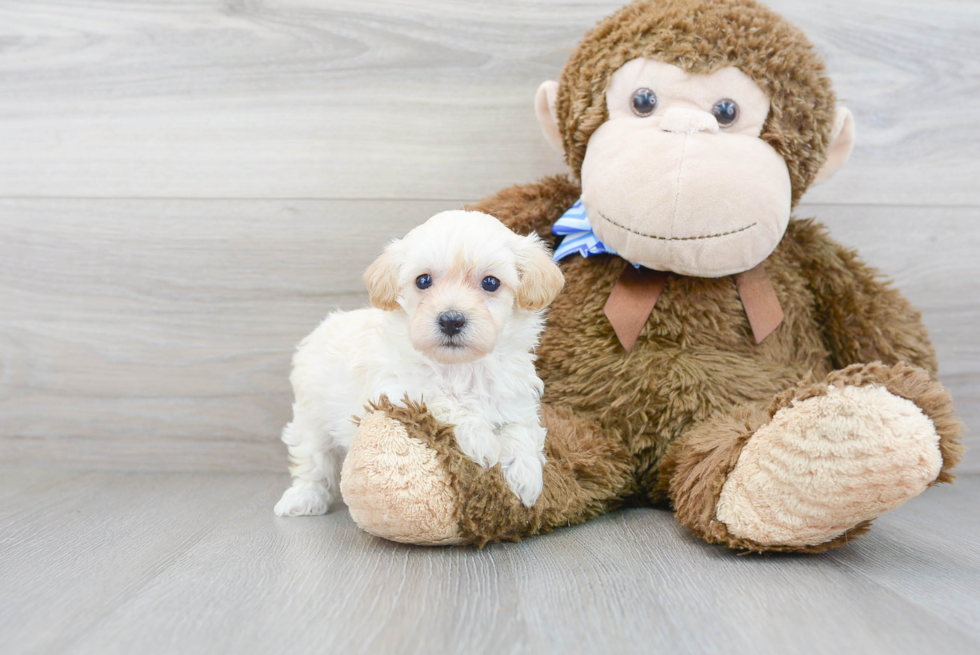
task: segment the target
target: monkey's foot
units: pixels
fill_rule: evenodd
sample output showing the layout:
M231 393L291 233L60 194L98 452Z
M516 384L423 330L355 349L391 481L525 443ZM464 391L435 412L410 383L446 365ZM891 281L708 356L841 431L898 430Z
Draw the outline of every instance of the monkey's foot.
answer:
M462 542L455 514L457 500L437 451L416 437L410 436L404 424L378 409L370 413L361 421L344 462L341 478L341 491L354 521L364 530L374 535L399 542L429 545L450 545Z
M958 436L948 395L924 371L903 366L889 368L876 364L844 370L835 383L833 374L827 382L809 389L797 389L775 403L784 405L747 440L720 492L715 517L732 537L765 547L809 547L828 543L851 531L860 532L874 518L914 497L938 480L951 446L943 443L939 428L953 441Z

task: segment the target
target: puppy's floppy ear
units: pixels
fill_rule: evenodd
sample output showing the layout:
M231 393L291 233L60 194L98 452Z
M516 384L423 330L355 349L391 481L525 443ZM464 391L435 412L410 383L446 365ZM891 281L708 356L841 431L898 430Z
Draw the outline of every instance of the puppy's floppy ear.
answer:
M367 287L371 303L375 307L387 311L397 310L400 306L397 301L399 293L398 280L400 267L393 247L394 243L387 247L383 253L370 265L363 275L363 279Z
M517 265L520 276L520 286L517 296L518 303L521 308L531 310L540 310L551 304L561 290L564 284L564 278L558 266L554 263L546 246L537 234L520 237L520 242L516 250L517 256Z

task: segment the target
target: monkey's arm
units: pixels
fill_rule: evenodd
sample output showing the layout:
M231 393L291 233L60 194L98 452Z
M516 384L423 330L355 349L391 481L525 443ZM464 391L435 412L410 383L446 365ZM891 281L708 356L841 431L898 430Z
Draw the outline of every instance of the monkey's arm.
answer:
M483 212L495 216L511 229L520 234L537 233L550 244L554 238L549 227L580 198L580 186L566 175L558 175L544 178L535 183L508 187L465 209Z
M925 369L934 374L937 370L936 356L927 331L921 320L921 314L875 269L862 262L855 252L844 247L830 239L824 227L810 220L792 220L787 231L799 249L797 254L816 301L816 314L835 368L841 369L851 364L880 361L889 366L902 361Z

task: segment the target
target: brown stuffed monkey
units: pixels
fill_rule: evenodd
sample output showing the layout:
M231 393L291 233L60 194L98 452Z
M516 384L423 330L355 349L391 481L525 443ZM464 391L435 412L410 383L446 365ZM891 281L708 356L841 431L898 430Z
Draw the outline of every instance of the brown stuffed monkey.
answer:
M823 63L800 30L754 0L638 0L599 23L573 51L558 82L543 83L535 107L545 135L563 153L573 173L503 190L472 208L492 214L520 233L536 232L558 246L567 286L552 306L539 351L538 371L545 384L541 416L548 431L543 493L533 508L525 508L505 483L498 467L485 469L461 455L449 426L440 424L421 406L379 400L364 416L343 468L341 489L354 519L368 532L399 541L424 544L483 543L515 539L587 520L625 503L670 503L680 522L706 541L754 551L777 550L816 552L840 545L869 528L870 521L939 482L949 482L961 452L961 430L947 392L935 381L936 358L918 312L854 254L833 241L819 223L790 216L808 186L824 181L845 162L854 140L851 113L837 106Z

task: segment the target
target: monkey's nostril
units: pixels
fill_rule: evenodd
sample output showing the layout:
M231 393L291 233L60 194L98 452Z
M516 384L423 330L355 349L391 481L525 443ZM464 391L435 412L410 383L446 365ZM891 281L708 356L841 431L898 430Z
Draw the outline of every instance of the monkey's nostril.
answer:
M455 310L451 310L441 314L438 321L441 331L448 336L453 336L457 334L462 330L466 323L465 315Z

